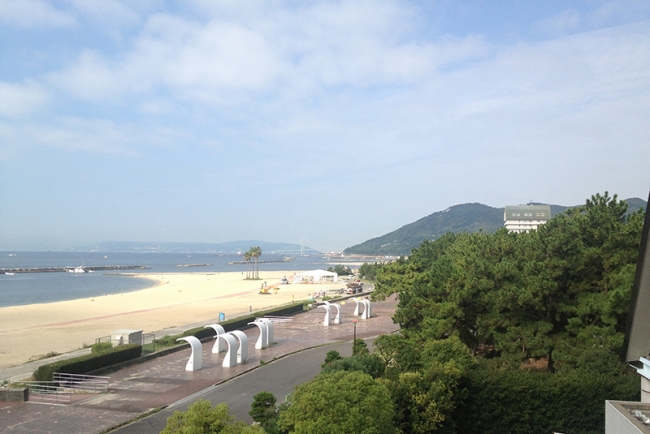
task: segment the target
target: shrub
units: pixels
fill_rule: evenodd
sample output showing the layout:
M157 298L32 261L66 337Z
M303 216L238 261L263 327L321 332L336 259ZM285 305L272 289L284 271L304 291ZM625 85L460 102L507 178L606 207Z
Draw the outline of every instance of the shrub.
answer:
M98 353L106 351L112 348L112 343L110 342L99 342L94 344L93 344L91 348L91 353Z
M129 344L120 346L101 352L60 361L53 363L41 366L34 371L34 377L36 381L52 381L53 372L77 374L83 374L140 357L142 350L142 346L135 344Z
M512 434L562 432L581 434L592 434L604 432L604 401L608 399L638 401L639 397L638 377L631 373L618 376L598 373L591 370L573 370L552 375L518 370L498 370L490 369L483 365L468 374L468 393L465 402L457 407L455 417L458 427L458 432L469 434L486 434L507 432Z
M173 346L178 344L180 343L175 341L180 335L177 336L167 335L161 338L157 339L155 339L154 343L160 347L168 347Z

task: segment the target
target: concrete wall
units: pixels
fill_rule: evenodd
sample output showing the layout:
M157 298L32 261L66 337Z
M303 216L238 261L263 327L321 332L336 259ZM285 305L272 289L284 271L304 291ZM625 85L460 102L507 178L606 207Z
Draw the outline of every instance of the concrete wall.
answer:
M23 402L28 400L29 392L27 388L0 388L0 402L19 401Z

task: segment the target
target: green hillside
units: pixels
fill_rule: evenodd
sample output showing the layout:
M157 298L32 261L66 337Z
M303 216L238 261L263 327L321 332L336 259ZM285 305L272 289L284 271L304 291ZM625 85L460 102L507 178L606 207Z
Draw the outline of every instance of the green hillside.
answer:
M385 235L371 239L360 244L345 249L344 254L393 255L402 255L409 254L412 248L416 247L424 240L432 240L449 232L475 232L481 230L489 232L494 232L503 225L503 208L495 208L477 203L470 203L453 206L445 210L437 212L413 222Z
M412 248L417 247L423 240L433 240L449 232L455 233L484 231L492 233L504 226L504 208L496 208L478 203L467 203L453 206L445 210L437 212L413 222L385 235L368 240L344 250L344 254L379 255L385 256L394 255L405 255L410 254ZM645 209L647 204L644 200L636 198L625 199L629 207L628 212L633 212L639 209ZM551 205L552 217L571 207L555 205ZM531 203L531 205L543 205L540 203Z

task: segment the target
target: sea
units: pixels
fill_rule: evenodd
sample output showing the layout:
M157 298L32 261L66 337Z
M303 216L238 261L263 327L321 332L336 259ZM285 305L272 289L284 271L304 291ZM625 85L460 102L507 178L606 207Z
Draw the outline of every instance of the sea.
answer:
M243 261L243 257L235 254L189 253L166 253L46 252L0 251L0 307L55 302L137 291L155 285L153 281L125 276L134 273L144 273L160 275L167 273L199 272L203 273L222 272L246 272L246 264L228 264L232 262ZM322 254L290 256L294 259L287 262L259 263L260 275L264 271L287 270L288 272L304 270L325 269L331 265ZM4 274L3 269L64 267L123 266L137 266L142 265L147 269L98 271L90 273L75 273L57 272ZM259 261L279 261L288 256L263 253ZM178 267L193 264L210 264L203 266Z

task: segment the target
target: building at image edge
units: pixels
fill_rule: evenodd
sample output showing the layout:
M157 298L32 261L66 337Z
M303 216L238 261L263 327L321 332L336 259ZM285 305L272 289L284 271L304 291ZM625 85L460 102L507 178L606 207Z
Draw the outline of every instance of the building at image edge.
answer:
M504 211L504 225L509 232L515 232L519 233L537 229L541 225L547 222L551 217L551 207L548 205L520 205L518 206L505 206Z

